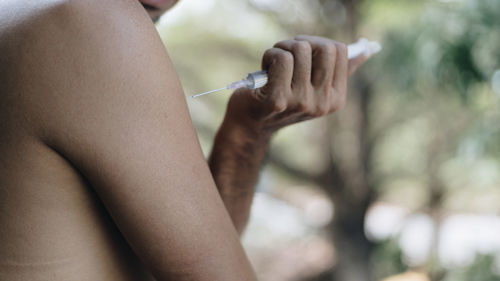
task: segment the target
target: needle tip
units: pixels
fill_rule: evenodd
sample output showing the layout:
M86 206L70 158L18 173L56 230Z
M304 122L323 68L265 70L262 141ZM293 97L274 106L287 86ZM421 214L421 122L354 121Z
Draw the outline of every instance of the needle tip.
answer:
M214 92L220 91L228 89L228 87L223 87L225 88L221 88L206 92L190 96L190 97L194 99L195 98L196 98L200 96L206 95Z

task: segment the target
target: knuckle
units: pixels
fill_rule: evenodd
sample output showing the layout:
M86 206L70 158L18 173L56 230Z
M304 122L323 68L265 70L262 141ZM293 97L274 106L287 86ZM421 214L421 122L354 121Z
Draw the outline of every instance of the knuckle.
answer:
M337 49L336 45L332 43L322 43L320 47L320 51L325 55L329 57L332 57L336 55Z
M294 58L292 54L291 53L286 51L283 51L276 54L276 59L277 61L286 65L293 65Z
M281 46L287 41L285 40L281 41L280 41L274 44L273 47L274 48L280 48L280 46Z
M344 95L340 95L336 97L334 102L331 108L332 112L335 112L341 109L345 106L346 102L346 96Z
M274 54L274 49L276 48L270 48L272 49L267 49L264 53L264 57L268 57L272 56L273 52Z
M293 55L289 52L281 49L273 48L271 54L272 58L277 61L282 63L286 63L293 62Z
M290 45L290 43L294 40L282 40L284 41L280 41L273 45L275 46L272 47L277 48L286 48L286 46Z
M272 48L265 51L263 60L268 63L271 64L277 63L275 64L286 66L293 65L293 61L294 59L293 55L289 52L282 49L276 48Z
M311 106L311 103L306 99L302 99L297 103L296 110L296 111L301 113L310 114L314 112L315 111L313 106Z
M307 103L304 101L300 101L297 105L297 111L305 113L308 112L309 107Z
M263 60L270 60L268 59L272 58L273 54L275 53L275 49L273 48L269 49L267 49L264 54L263 58L265 59Z
M273 104L272 110L275 112L280 113L286 110L287 104L286 106L286 101L282 99L278 100Z
M321 104L320 104L316 110L316 117L320 117L328 114L330 110L329 109L327 105L325 104L327 103L323 103Z
M304 54L311 53L311 46L309 42L305 41L297 41L292 45L292 49L294 53L299 54Z

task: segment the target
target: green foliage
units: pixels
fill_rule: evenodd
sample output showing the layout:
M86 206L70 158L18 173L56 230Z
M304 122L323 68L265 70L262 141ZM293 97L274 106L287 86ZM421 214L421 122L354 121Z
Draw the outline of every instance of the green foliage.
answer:
M460 270L456 270L448 274L442 281L500 281L500 275L495 273L494 266L495 258L490 255L478 255L475 260L473 264Z
M430 4L417 23L412 27L404 30L398 29L388 34L384 41L386 69L390 72L391 81L395 81L401 91L421 93L430 89L438 89L447 93L458 93L463 100L467 101L472 93L470 89L478 83L488 82L494 70L500 68L500 35L494 31L500 29L500 1L490 0L477 1L470 0L466 1L453 1L449 4Z
M381 280L387 277L404 272L408 270L408 266L404 264L402 257L402 253L397 241L398 240L393 239L389 239L382 242L378 243L372 255L372 263L375 279L376 280Z

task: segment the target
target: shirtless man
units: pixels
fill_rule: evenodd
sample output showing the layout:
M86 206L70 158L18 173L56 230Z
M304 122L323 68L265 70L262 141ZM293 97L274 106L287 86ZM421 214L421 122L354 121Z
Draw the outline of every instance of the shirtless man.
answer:
M269 82L262 90L238 90L229 102L225 119L219 130L208 165L204 158L189 116L184 96L175 71L151 21L174 4L174 0L143 0L143 6L136 0L47 0L41 1L1 0L0 9L0 281L65 280L114 281L139 280L216 281L256 280L238 237L246 222L258 172L271 135L277 130L287 125L336 111L343 105L346 94L347 75L365 60L347 61L345 45L322 38L304 36L278 43L264 54L262 67L269 71Z

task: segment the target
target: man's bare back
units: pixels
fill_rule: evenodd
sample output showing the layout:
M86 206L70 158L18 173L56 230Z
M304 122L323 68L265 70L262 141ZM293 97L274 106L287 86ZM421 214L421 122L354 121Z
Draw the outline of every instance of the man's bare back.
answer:
M141 6L137 0L63 0L29 1L5 0L0 5L0 281L33 280L104 280L166 280L227 281L256 280L238 238L246 222L256 180L271 135L281 127L337 111L345 101L347 78L365 59L348 61L345 45L324 38L303 36L281 42L266 52L263 59L263 69L268 70L269 83L259 90L238 90L230 100L225 119L218 132L208 166L202 154L175 71L147 13L153 18L177 1L143 0L149 4L164 3L161 7Z

